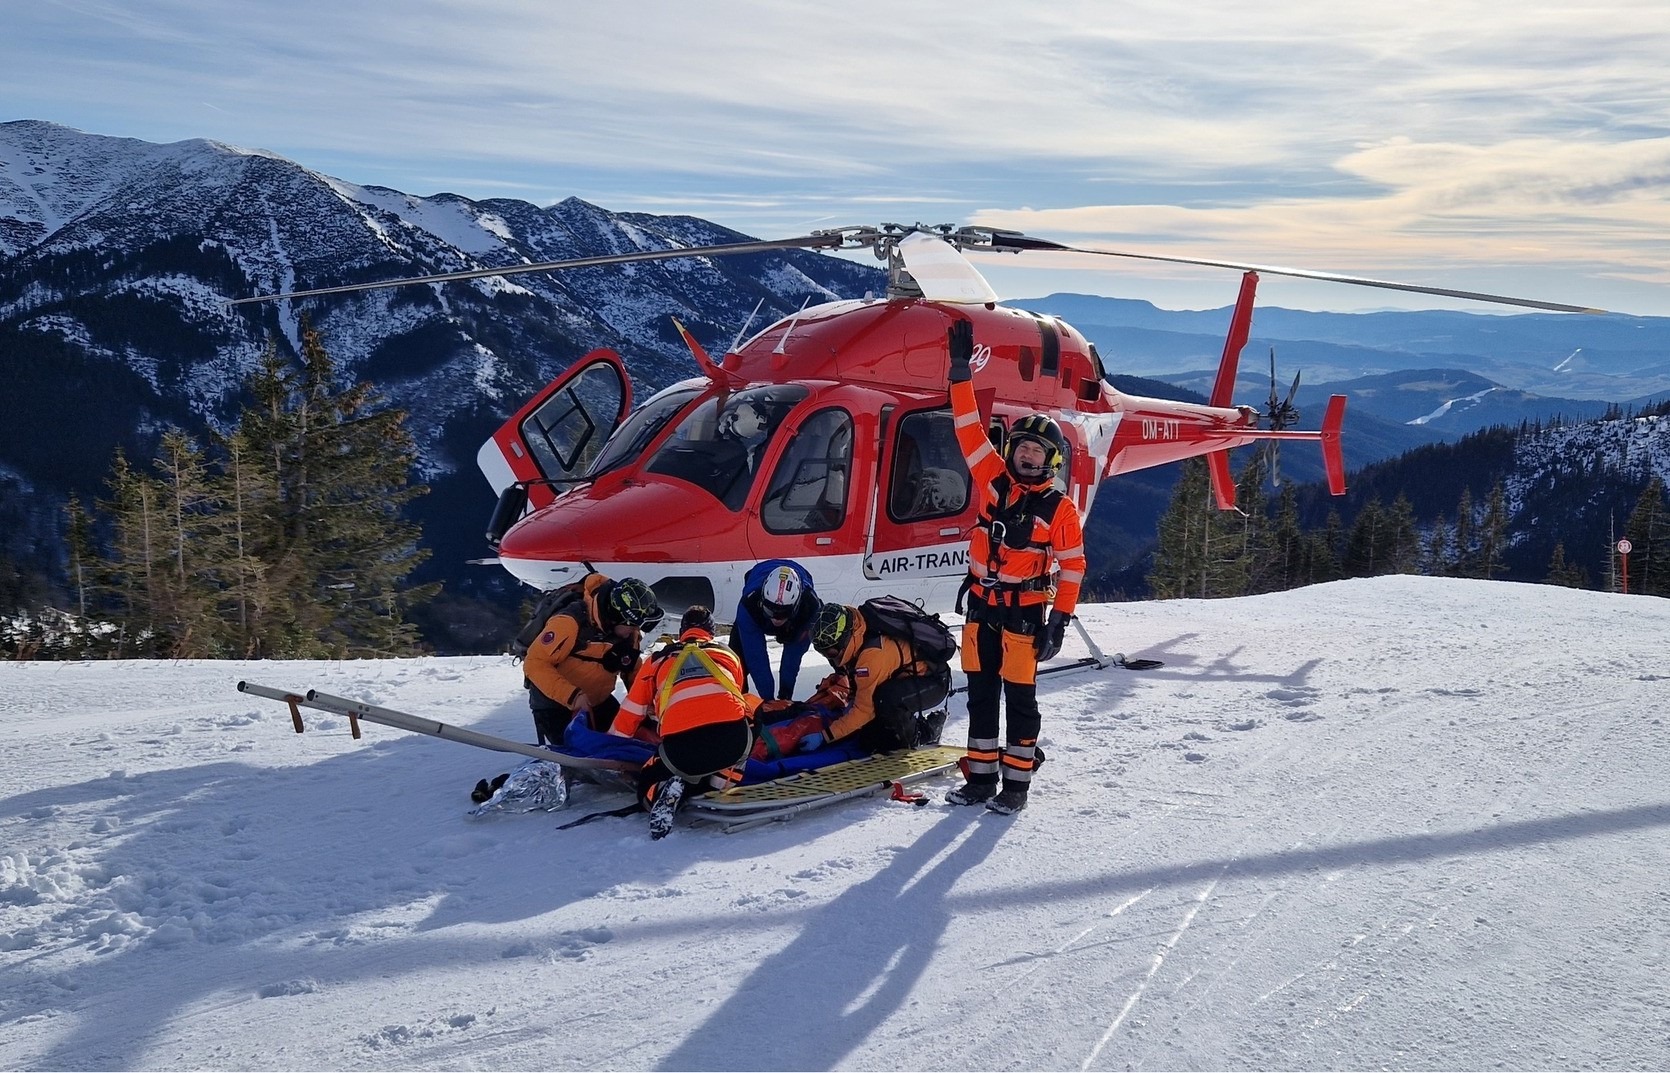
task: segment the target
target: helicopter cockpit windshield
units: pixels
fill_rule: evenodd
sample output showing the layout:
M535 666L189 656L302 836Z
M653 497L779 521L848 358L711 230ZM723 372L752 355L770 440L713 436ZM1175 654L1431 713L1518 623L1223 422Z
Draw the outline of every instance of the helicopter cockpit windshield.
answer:
M752 388L707 399L685 413L671 436L656 450L645 471L677 478L708 491L733 511L742 508L774 435L779 431L784 416L809 393L800 385L772 385Z
M594 479L638 457L671 419L700 393L701 388L690 388L670 389L653 397L627 419L609 439L584 476L589 480Z

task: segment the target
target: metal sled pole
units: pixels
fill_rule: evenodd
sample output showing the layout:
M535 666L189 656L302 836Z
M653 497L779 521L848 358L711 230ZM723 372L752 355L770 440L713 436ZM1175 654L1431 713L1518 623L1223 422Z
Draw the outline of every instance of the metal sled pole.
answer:
M1089 665L1093 665L1097 669L1103 669L1107 664L1107 658L1094 641L1084 626L1078 616L1074 615L1071 619L1073 626L1091 653Z
M379 706L309 690L303 695L241 680L236 687L241 692L289 703L298 734L303 729L296 707L303 706L348 717L356 738L359 730L353 724L359 720L428 735L496 752L519 754L569 767L625 771L636 771L641 765L626 761L574 756L549 749L463 728Z

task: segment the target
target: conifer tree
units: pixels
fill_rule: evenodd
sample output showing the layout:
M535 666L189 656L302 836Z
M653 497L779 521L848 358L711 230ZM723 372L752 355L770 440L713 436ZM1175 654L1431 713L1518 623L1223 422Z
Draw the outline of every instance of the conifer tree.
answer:
M1428 532L1421 555L1421 571L1428 576L1447 576L1453 573L1456 565L1453 542L1453 531L1444 515L1439 514Z
M1330 509L1323 531L1313 534L1309 567L1309 576L1311 583L1323 583L1344 578L1341 565L1341 555L1345 544L1343 522L1337 509Z
M1388 572L1385 568L1389 550L1387 517L1379 497L1371 498L1358 515L1347 538L1340 568L1346 577L1366 577Z
M168 656L175 658L210 658L228 655L228 627L220 612L220 567L225 551L213 524L219 511L218 497L202 452L184 433L172 429L163 435L156 465L161 559L154 573L155 622Z
M1388 515L1389 544L1387 559L1388 573L1418 573L1421 554L1421 542L1412 504L1401 491L1394 501Z
M417 453L402 411L380 408L368 383L338 390L335 365L315 329L303 322L300 375L282 368L276 357L265 362L256 382L256 406L239 429L246 433L252 468L252 495L261 496L263 467L271 460L264 484L271 497L261 535L270 543L259 556L267 566L262 586L270 595L265 613L273 643L299 655L385 655L410 651L417 641L416 626L406 621L405 612L438 592L438 584L408 587L404 580L430 553L419 546L420 530L401 515L405 505L428 489L410 480Z
M1492 579L1504 571L1503 557L1507 548L1507 532L1508 518L1503 484L1499 479L1492 487L1483 518L1477 529L1478 550L1476 559L1479 578Z
M1457 576L1472 576L1475 559L1475 531L1476 525L1475 508L1470 486L1464 486L1459 499L1453 536L1453 573Z
M1624 535L1633 544L1629 559L1630 592L1647 595L1670 596L1670 504L1666 503L1664 480L1655 475L1649 481L1638 500L1624 528Z
M1274 526L1271 532L1268 571L1271 591L1281 591L1293 588L1303 583L1306 565L1306 535L1298 517L1296 492L1290 482L1283 487Z
M118 447L106 485L110 498L97 501L100 512L110 519L112 531L109 553L100 564L99 593L111 617L121 626L113 653L116 657L161 655L158 626L163 614L158 575L162 568L159 559L161 517L157 506L161 497L154 481L134 470Z
M1198 595L1206 573L1206 551L1209 541L1210 513L1216 509L1209 503L1211 496L1205 462L1193 457L1184 463L1181 477L1166 511L1159 520L1157 550L1147 582L1156 598L1164 599Z
M1580 564L1570 562L1566 557L1563 541L1556 543L1549 566L1546 583L1561 586L1575 588L1589 588L1587 570Z
M1236 494L1239 513L1231 512L1227 517L1231 525L1239 521L1240 539L1235 568L1234 591L1224 595L1244 595L1271 591L1277 587L1272 576L1273 539L1265 481L1268 471L1267 454L1261 450L1253 452L1236 481Z
M66 537L71 595L76 608L75 613L84 624L87 620L93 604L98 558L93 537L92 519L76 495L72 493L66 506Z

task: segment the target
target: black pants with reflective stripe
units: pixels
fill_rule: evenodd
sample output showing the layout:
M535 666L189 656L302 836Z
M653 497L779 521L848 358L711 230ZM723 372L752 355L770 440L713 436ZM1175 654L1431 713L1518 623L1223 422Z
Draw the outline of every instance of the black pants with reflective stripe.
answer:
M1004 681L1001 676L1003 631L995 624L981 624L977 632L979 670L968 673L967 690L970 740L997 740L1000 734L1000 703L1007 708L1005 752L1015 759L1024 759L1029 776L1036 741L1041 725L1035 684L1022 684ZM997 782L998 773L970 772L971 782Z

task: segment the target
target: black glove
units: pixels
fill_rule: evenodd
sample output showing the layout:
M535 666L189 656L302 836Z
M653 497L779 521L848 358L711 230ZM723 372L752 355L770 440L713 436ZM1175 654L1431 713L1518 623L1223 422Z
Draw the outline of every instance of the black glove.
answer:
M948 346L950 357L949 381L953 383L964 382L972 379L970 364L974 349L972 323L966 320L958 320L948 330Z
M1039 662L1045 662L1055 657L1059 652L1063 643L1065 628L1071 616L1058 610L1051 610L1047 622L1034 638Z

